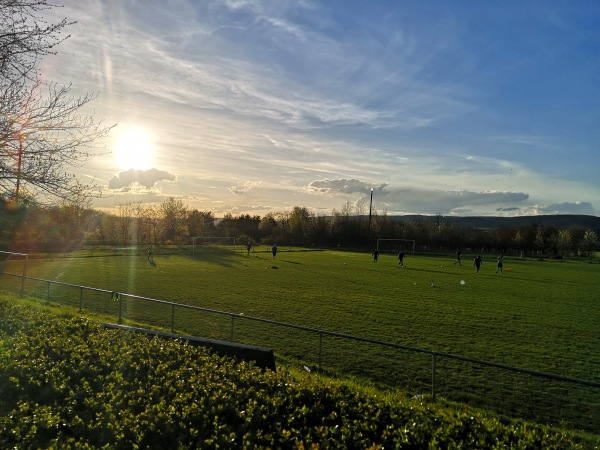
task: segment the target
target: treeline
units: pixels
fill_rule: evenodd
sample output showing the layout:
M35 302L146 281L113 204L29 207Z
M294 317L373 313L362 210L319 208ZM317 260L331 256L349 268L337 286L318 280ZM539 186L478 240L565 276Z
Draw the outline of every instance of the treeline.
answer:
M11 251L31 252L40 251L67 251L89 245L190 245L192 237L235 237L239 243L291 245L309 247L338 247L371 248L375 246L377 239L404 239L416 241L416 250L444 250L471 249L475 251L495 251L555 256L588 256L599 246L598 231L575 225L561 228L542 224L534 221L517 227L501 226L485 229L461 226L440 215L430 217L406 218L391 217L384 213L373 213L370 220L361 207L348 202L328 216L316 215L303 206L261 216L244 214L237 216L227 214L222 218L215 217L214 213L190 208L180 200L169 198L160 204L123 203L110 213L91 208L86 202L62 204L50 207L20 205L16 207L8 203L0 203L0 246Z

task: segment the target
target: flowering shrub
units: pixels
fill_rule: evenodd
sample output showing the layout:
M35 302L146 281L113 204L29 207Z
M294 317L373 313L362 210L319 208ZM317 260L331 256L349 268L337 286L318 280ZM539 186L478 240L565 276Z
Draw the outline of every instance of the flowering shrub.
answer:
M521 422L512 422L442 407L432 403L407 400L391 404L341 382L328 381L312 374L307 379L281 370L276 373L215 355L179 341L169 341L116 330L109 330L88 319L62 316L0 301L0 448L106 448L123 449L146 448L332 448L357 449L380 448L584 448L568 434Z

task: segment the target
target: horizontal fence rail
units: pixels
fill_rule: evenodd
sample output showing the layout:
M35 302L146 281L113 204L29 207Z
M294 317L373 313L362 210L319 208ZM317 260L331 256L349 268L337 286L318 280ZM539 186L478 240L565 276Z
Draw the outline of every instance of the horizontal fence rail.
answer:
M24 294L25 280L46 284L46 302L50 303L50 286L60 286L79 290L79 312L84 310L84 292L97 293L112 304L118 317L118 323L122 324L126 314L125 307L129 301L148 302L168 308L170 312L170 321L169 326L172 333L176 333L176 311L190 311L224 317L229 321L228 339L234 343L236 339L236 321L262 324L283 329L294 330L318 337L316 364L319 370L324 370L326 353L324 349L324 338L334 339L366 345L370 347L386 348L424 356L430 359L427 380L422 380L421 386L427 385L433 400L442 389L445 379L439 364L444 361L456 364L466 363L471 369L475 366L508 372L518 376L524 376L548 381L547 387L536 387L526 395L535 406L537 397L548 396L544 418L551 424L574 426L573 419L565 419L564 415L568 410L582 406L580 414L590 418L582 423L575 421L575 427L595 433L600 433L600 424L597 419L600 415L600 382L574 378L497 363L468 357L341 333L287 323L229 312L157 299L131 294L32 277L22 274L0 272L3 276L20 278L20 295ZM564 388L563 383L579 388L591 389L592 395L580 395L575 398L571 406L565 403L565 395L569 395L569 387ZM470 396L456 395L456 389L452 389L455 395L446 395L448 399L466 403L470 403ZM508 405L507 415L520 410ZM276 342L269 342L270 348L276 348ZM242 342L246 344L257 344L252 342ZM88 308L97 313L98 309ZM161 324L151 323L160 328ZM483 402L483 407L490 407ZM299 345L310 345L304 342ZM539 421L541 417L533 417ZM509 383L507 390L512 388Z

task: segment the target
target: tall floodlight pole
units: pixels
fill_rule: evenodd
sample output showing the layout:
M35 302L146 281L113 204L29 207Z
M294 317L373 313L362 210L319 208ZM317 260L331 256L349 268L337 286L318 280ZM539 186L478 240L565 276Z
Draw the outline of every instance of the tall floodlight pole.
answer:
M372 210L373 192L373 188L371 188L370 197L369 217L368 228L368 240L370 246L371 228L371 218Z

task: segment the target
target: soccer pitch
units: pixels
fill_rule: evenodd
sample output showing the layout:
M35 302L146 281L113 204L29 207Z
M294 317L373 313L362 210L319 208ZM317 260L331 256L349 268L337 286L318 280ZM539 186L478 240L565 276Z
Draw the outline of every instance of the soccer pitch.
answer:
M497 273L495 255L483 255L483 265L478 275L472 263L473 255L463 255L462 266L454 265L454 254L443 257L408 254L400 268L395 254L381 254L376 264L369 253L337 251L315 251L282 248L275 258L266 250L247 254L228 251L206 250L193 256L155 255L153 265L144 256L64 257L52 259L31 259L28 269L28 276L120 292L351 335L591 381L600 381L600 332L600 294L597 283L600 265L581 261L545 261L505 257L503 274ZM273 348L279 357L316 364L316 352L323 344L324 365L334 371L406 388L409 392L422 393L431 380L431 363L428 356L378 348L362 343L331 339L322 344L318 336L289 328L277 329L261 323L237 321L235 332L236 341ZM526 392L557 392L548 402L548 409L559 400L568 409L562 396L598 397L598 389L573 395L565 386L550 383L540 386L527 379L452 362L439 365L441 394L462 401L494 398L508 401L507 390L518 395L506 407L517 414ZM176 328L183 333L227 340L231 331L229 318L191 312L177 312ZM170 308L150 303L127 301L123 317L166 327L171 316ZM45 297L48 288L53 302L77 300L79 292L28 280L26 294ZM110 303L103 297L96 300L86 293L85 303ZM589 410L572 414L596 414L599 408Z

